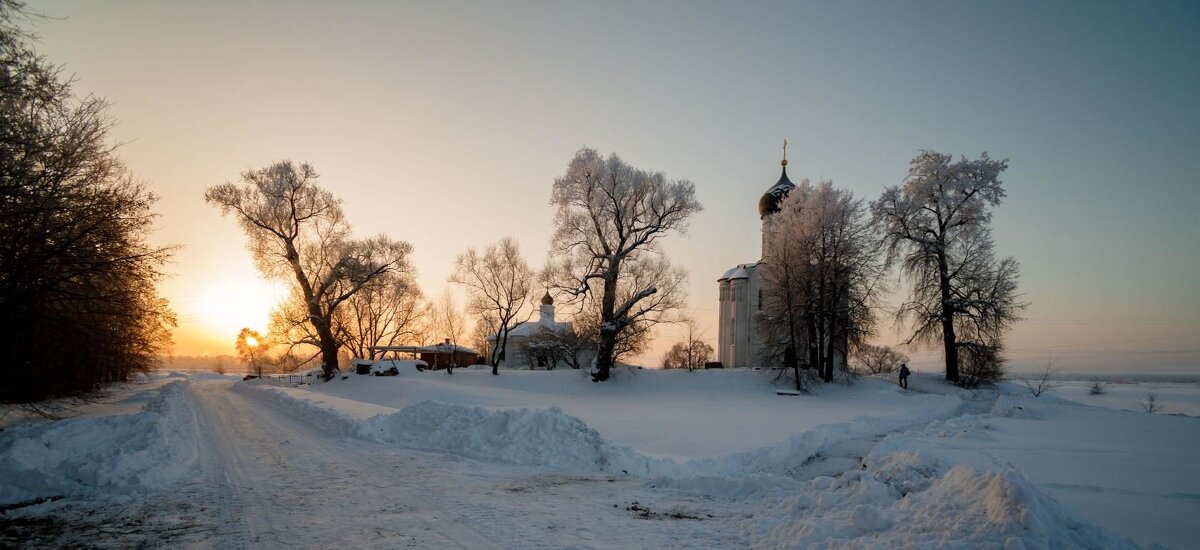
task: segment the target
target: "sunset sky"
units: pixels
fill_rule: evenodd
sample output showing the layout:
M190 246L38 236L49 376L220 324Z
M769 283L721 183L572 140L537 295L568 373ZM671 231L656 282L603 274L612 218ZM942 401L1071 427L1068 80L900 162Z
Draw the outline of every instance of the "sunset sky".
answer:
M1193 2L653 2L418 2L107 2L31 1L30 8L52 18L36 23L37 49L78 79L77 90L109 99L121 156L160 198L156 243L182 245L162 290L179 315L174 354L229 354L241 326L262 329L279 290L257 277L236 223L203 202L203 190L280 159L310 162L322 175L321 184L341 197L357 235L385 234L411 242L422 288L429 297L443 292L456 254L512 234L533 266L543 264L552 228L550 185L581 145L616 153L635 166L694 181L705 210L693 219L688 235L665 242L668 255L691 272L690 307L716 344L717 277L731 266L759 259L758 197L778 178L781 142L788 138L790 178L826 178L868 200L902 180L917 150L1011 159L1003 180L1009 196L993 218L999 252L1022 262L1021 288L1031 305L1008 341L1013 368L1029 368L1050 358L1069 370L1200 372L1200 100L1200 4ZM640 363L656 365L679 331L668 327ZM897 333L885 324L880 341L894 343Z

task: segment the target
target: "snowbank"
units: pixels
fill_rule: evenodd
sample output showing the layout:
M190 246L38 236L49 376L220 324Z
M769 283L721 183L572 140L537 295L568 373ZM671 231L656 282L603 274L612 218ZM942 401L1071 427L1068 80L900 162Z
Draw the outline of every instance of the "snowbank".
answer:
M702 459L689 462L681 474L693 472L703 475L743 475L747 473L787 476L793 473L809 458L837 443L853 439L880 436L892 431L950 416L961 406L962 402L957 396L949 395L942 397L932 405L909 409L895 415L884 417L859 417L850 422L821 425L798 434L779 444L747 452L734 454L714 459Z
M762 548L895 548L928 547L1020 549L1027 548L1138 548L1132 541L1083 521L1014 471L981 471L966 464L947 469L932 464L912 453L889 457L866 471L848 472L839 478L819 477L803 485L799 490L742 524L743 531Z
M0 504L10 504L43 497L85 495L135 495L169 486L189 474L198 457L196 428L190 401L186 393L186 381L175 381L157 389L157 397L147 403L142 411L134 414L66 419L54 422L13 427L0 432Z
M251 391L268 398L292 413L323 429L382 443L423 450L445 452L475 459L563 469L620 472L630 470L645 471L651 468L648 463L663 462L642 456L629 449L612 445L581 421L557 408L535 410L525 409L490 411L483 408L449 404L430 400L406 407L401 410L324 395L304 390L252 384L238 384L238 391Z
M944 473L949 465L967 464L981 471L1001 472L1008 477L1018 476L1021 484L1032 485L1093 524L1105 526L1144 545L1187 548L1200 538L1200 527L1192 519L1200 514L1200 442L1200 421L1194 418L1113 410L1079 405L1045 395L1040 398L1017 394L1001 396L986 414L965 415L932 422L921 429L887 436L863 460L873 472L887 473L890 484L921 492L932 479L929 473ZM920 464L925 471L914 474L909 465ZM1082 545L1107 548L1113 545Z

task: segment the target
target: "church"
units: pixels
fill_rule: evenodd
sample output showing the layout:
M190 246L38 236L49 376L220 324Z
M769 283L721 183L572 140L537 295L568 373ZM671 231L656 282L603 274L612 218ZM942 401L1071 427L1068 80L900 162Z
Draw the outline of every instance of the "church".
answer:
M517 368L553 368L554 364L547 364L547 358L531 353L527 348L529 343L543 332L548 331L561 334L574 332L573 323L556 321L554 301L547 291L541 300L538 318L521 324L513 328L508 332L504 355L499 362L500 367ZM485 337L489 347L494 348L496 344L495 334Z
M761 197L758 203L758 213L761 221L762 247L759 261L740 264L728 270L719 278L718 337L717 359L725 368L762 366L761 352L763 348L763 341L758 329L758 315L763 305L763 284L759 269L763 262L769 235L773 229L775 214L780 211L780 204L796 186L787 176L786 141L785 140L781 177ZM834 363L844 365L846 358L844 352L835 355ZM846 350L844 342L838 349Z

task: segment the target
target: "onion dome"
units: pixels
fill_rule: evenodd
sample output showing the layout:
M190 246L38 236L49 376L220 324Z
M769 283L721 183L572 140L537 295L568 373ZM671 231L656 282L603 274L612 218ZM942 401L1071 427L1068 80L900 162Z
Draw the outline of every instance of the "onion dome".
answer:
M786 172L787 161L785 156L781 163L783 167L780 179L761 196L758 206L758 210L761 219L780 210L779 205L795 186L789 179Z
M551 305L553 304L553 300L552 298L547 291L544 295L541 300L541 304L544 305Z

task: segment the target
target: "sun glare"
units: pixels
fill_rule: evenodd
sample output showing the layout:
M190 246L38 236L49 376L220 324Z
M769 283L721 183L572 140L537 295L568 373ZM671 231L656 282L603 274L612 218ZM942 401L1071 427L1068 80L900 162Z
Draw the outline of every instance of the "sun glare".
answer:
M263 333L267 328L270 312L280 301L286 293L285 289L257 279L216 283L206 288L195 303L195 319L201 326L197 327L219 339L228 340L231 344L240 330L247 327ZM247 340L252 346L258 343Z

